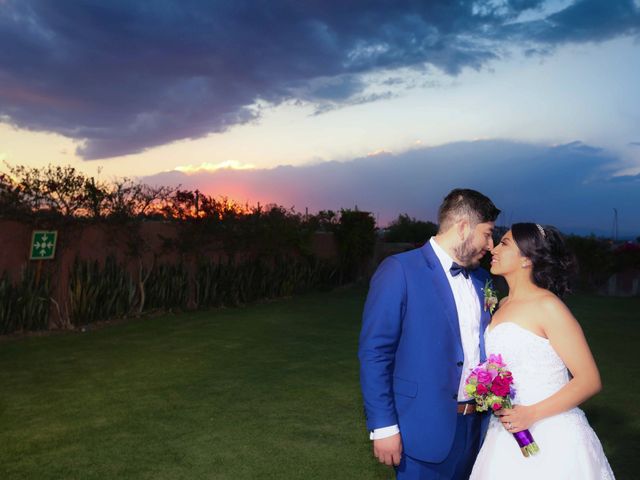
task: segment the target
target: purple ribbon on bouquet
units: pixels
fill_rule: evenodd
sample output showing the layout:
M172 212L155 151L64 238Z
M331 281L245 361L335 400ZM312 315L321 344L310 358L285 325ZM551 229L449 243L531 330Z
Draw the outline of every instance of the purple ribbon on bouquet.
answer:
M535 442L529 430L528 429L513 434L524 456L528 457L535 454L539 452L539 448Z

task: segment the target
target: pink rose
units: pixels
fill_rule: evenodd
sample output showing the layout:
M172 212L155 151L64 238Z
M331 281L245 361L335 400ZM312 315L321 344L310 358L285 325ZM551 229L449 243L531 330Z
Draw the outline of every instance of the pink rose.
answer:
M480 383L488 383L492 381L492 376L490 372L483 370L481 370L477 375L479 384Z
M487 393L488 391L488 390L484 384L481 383L477 385L476 389L476 393L479 395L483 395Z
M499 410L503 407L502 406L500 403L495 403L492 405L492 409L495 411Z
M488 363L490 363L494 364L498 367L505 367L506 365L503 361L503 360L500 354L490 354L488 359Z

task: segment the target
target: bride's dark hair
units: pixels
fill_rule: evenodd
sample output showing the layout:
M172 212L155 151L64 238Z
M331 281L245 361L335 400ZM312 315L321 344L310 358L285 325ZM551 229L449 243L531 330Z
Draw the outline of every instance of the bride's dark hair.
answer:
M513 238L523 256L529 258L532 263L532 274L533 282L538 286L549 290L560 297L569 292L570 280L576 270L576 263L574 255L568 249L561 233L554 226L544 226L533 223L515 223L511 228Z

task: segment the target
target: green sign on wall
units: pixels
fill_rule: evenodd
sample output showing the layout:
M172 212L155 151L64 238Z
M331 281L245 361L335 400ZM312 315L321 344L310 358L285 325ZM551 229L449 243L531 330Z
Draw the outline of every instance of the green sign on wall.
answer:
M30 259L32 260L53 259L55 254L57 235L57 231L33 231L31 246L31 252Z

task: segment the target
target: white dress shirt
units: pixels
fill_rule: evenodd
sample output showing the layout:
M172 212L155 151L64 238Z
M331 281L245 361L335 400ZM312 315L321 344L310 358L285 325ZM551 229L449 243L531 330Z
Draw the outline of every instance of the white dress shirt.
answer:
M451 275L450 269L454 261L436 241L434 236L429 241L445 273L453 294L456 306L459 324L464 357L461 377L458 390L458 401L467 401L464 390L466 373L479 364L480 358L479 338L481 310L480 300L474 286L471 278L465 278L463 274L459 274L455 277ZM397 425L374 429L370 434L370 440L385 438L400 433Z

